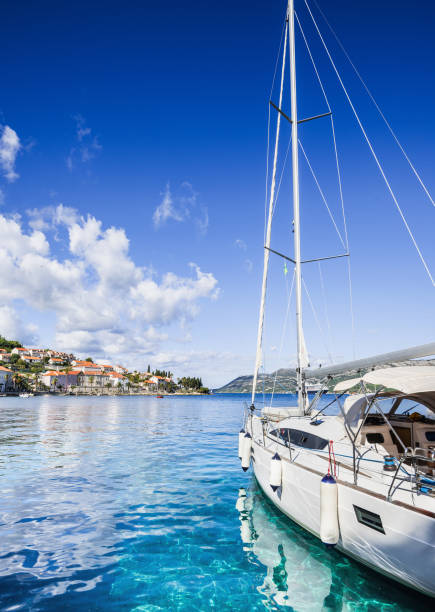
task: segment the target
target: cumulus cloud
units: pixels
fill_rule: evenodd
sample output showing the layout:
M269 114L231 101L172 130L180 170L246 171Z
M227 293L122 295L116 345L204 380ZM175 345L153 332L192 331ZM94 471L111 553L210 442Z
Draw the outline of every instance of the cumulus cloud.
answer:
M0 140L0 168L5 175L7 180L11 182L15 181L19 176L15 170L15 163L17 155L21 148L20 140L16 132L10 127L6 125L2 128L0 125L0 131L1 135Z
M164 225L169 219L178 222L183 222L189 219L193 221L199 233L205 235L209 225L208 208L199 202L199 193L194 190L192 185L185 180L181 185L176 195L172 193L169 182L162 194L162 199L159 205L155 209L153 215L154 226L158 228Z
M191 273L183 277L170 272L159 278L150 271L135 264L129 254L129 241L123 228L106 227L91 215L84 219L73 209L60 205L43 209L38 214L35 210L29 211L30 230L26 232L21 217L10 218L0 214L0 255L2 262L2 282L0 286L0 302L12 310L14 301L19 300L41 311L53 313L56 317L56 345L65 350L92 353L124 360L137 353L148 354L157 350L160 344L167 336L165 326L184 323L197 316L201 300L217 298L217 281L212 273L204 272L195 264L189 264ZM61 224L65 228L67 256L61 259L53 254L48 230Z
M73 147L72 146L66 160L66 165L71 172L75 166L80 163L86 163L93 159L102 150L102 146L99 142L98 137L93 135L91 128L86 125L86 119L81 115L79 114L73 117L76 123L76 133L75 135L76 141Z
M38 341L38 337L36 333L37 327L31 324L25 325L16 312L13 307L5 305L0 307L0 335L4 336L4 337L13 339L18 338L24 343L33 344Z
M79 220L79 216L76 209L60 204L56 206L48 206L41 208L28 209L26 212L29 218L29 226L34 229L44 231L55 228L60 225L70 226Z

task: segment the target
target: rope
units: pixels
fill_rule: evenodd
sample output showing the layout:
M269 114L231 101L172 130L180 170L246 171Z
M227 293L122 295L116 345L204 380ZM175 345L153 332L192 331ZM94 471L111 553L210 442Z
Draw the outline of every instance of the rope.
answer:
M335 32L317 3L316 0L313 0L316 6L334 37L347 59L352 67L367 93L387 127L416 177L431 203L435 208L435 203L429 191L426 187L418 172L412 163L395 133L386 118L368 87L347 52L338 36Z
M316 21L306 0L304 0L305 5L310 15L320 39L330 61L335 73L344 92L347 100L357 121L383 179L403 222L424 267L433 286L435 286L435 282L411 230L389 182L386 176L383 168L375 152L372 144L364 128L357 112L352 102L345 86L337 69L327 46L323 38Z
M330 440L328 446L329 457L328 466L328 475L330 475L332 470L334 478L337 479L336 463L335 454L333 448L333 442L334 441ZM332 468L333 465L333 470Z

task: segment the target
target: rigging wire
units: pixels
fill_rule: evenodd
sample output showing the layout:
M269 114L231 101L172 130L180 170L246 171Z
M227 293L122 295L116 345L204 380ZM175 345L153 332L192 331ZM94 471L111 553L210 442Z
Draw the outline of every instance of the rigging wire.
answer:
M315 320L317 325L329 359L331 363L333 363L333 359L328 347L323 330L318 317L307 286L303 277L302 278L302 283L306 292L311 309Z
M291 135L289 141L287 148L285 156L281 173L277 189L272 212L272 216L274 215L275 211L282 182L287 161L291 143Z
M270 146L270 121L271 115L270 108L270 104L268 104L268 113L267 136L266 168L265 187L264 221L264 243L266 240L267 212L269 176L269 168ZM269 100L271 99L275 83L281 51L283 40L284 33L286 29L286 19L285 17L281 35L280 42L276 58L275 67L272 82L269 98ZM287 9L286 14L287 16Z
M288 292L288 298L286 312L282 328L281 335L280 347L278 357L278 361L281 359L284 342L286 332L287 328L288 318L291 300L292 295L294 286L295 274L295 270L294 268L290 289ZM275 374L272 391L271 401L271 405L272 405L274 397L277 380L278 368L275 372Z
M309 6L307 0L303 0L305 4L324 48L327 54L332 66L346 97L365 139L388 190L398 211L408 233L411 239L429 278L433 286L435 286L435 282L423 255L409 226L402 210L395 195L382 166L375 152L372 144L366 132L339 73L334 62Z
M318 267L322 297L323 304L324 310L324 315L327 327L329 344L330 344L332 350L332 354L334 354L334 343L332 337L332 330L330 322L328 309L327 304L325 288L323 275L320 260L318 263Z
M298 142L311 173L321 196L323 203L324 203L338 236L342 245L345 250L346 248L345 243L338 228L333 215L330 209L325 196L318 181L317 177L311 165L307 155L303 146L299 138Z
M435 208L435 202L420 176L403 147L388 121L362 77L355 65L352 61L344 46L336 33L330 24L325 15L315 0L313 1L335 39L346 57L367 93L386 125L392 136L405 158L428 198Z
M344 203L341 174L336 139L334 121L332 111L326 92L309 45L300 21L296 12L295 16L316 75L317 79L325 100L327 106L330 113L331 126L333 143L337 174L340 199L346 249L346 252L350 255L347 259L347 269L349 300L349 305L351 321L351 339L353 355L354 360L356 357L355 322L353 299L352 279L351 268L351 261L346 217Z

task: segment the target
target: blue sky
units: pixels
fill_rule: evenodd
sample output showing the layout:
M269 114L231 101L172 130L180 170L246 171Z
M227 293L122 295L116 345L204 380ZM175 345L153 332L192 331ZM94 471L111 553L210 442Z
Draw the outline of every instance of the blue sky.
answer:
M0 332L29 344L51 346L143 369L148 365L170 369L178 375L199 374L212 387L252 370L262 267L266 145L269 94L285 9L285 2L168 2L162 3L23 3L3 2L1 10L0 65L0 223L3 281L0 293ZM322 75L334 113L352 258L356 354L360 357L434 340L433 290L309 22L302 0L296 7ZM379 2L352 3L337 1L320 4L427 185L434 194L435 80L434 7L432 3ZM318 22L429 266L435 273L434 208L421 189L320 17ZM304 296L306 341L313 363L353 357L345 262L322 264L324 294L316 263L304 273L322 333ZM272 259L268 313L265 331L265 370L294 364L293 315L281 340L290 274L285 278L281 260ZM302 253L306 258L339 253L341 248L305 165L301 159ZM301 128L301 139L338 222L340 217L328 118ZM304 116L326 111L299 33L297 40L299 115ZM272 238L276 249L291 253L291 184L289 176L283 179ZM283 105L289 108L288 90Z

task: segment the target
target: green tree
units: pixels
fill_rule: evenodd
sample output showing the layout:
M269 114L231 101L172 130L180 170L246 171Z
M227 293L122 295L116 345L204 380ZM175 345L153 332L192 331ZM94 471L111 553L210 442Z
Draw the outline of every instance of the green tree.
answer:
M8 340L1 335L0 336L0 348L3 348L10 351L14 348L22 348L22 344L17 341L13 340Z
M87 357L85 361L89 362L94 363L93 359L91 357Z

